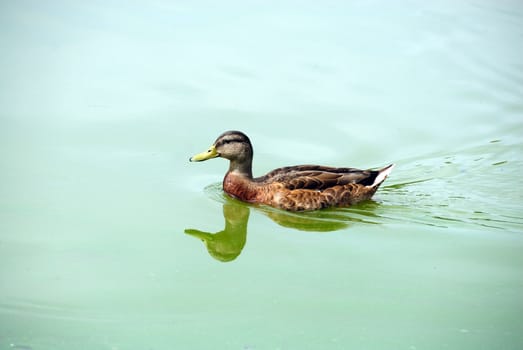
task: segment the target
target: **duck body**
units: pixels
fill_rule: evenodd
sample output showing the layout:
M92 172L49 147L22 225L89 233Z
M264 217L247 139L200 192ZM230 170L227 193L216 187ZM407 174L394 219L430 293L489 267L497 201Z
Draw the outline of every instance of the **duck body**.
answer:
M265 204L274 207L291 211L299 211L314 210L337 206L349 206L371 198L393 168L393 164L379 170L362 170L354 168L339 168L315 165L301 165L278 168L260 177L252 178L252 162L253 150L250 141L246 135L238 131L228 131L218 137L214 144L207 151L192 157L190 161L201 161L217 157L222 157L230 160L229 169L223 180L223 190L230 196L246 202Z

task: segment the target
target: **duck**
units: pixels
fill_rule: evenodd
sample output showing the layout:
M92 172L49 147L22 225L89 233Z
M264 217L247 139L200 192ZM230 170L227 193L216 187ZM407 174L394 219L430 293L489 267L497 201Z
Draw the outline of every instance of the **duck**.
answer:
M246 134L240 131L231 130L222 133L206 151L190 157L190 162L200 162L219 157L229 160L229 168L223 180L222 186L225 193L231 197L249 203L267 205L272 207L289 211L310 211L333 207L347 207L370 199L392 171L394 163L377 170L364 170L347 167L336 167L317 165L300 165L288 166L275 169L260 177L253 177L252 171L253 151L252 143Z

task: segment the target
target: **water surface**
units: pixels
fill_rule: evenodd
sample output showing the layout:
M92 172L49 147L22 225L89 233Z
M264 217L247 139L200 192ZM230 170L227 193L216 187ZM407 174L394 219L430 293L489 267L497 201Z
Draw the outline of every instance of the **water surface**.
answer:
M523 7L517 2L402 2L334 2L319 4L288 1L278 3L202 2L187 4L158 1L143 3L112 2L19 1L0 4L0 107L0 349L13 349L445 349L520 349L523 345L523 254L523 140L523 44ZM353 207L299 214L240 203L223 195L219 185L228 165L221 159L191 165L187 158L209 146L219 134L228 129L241 129L250 136L255 148L254 171L257 176L279 166L307 163L367 168L396 163L396 168L373 200Z

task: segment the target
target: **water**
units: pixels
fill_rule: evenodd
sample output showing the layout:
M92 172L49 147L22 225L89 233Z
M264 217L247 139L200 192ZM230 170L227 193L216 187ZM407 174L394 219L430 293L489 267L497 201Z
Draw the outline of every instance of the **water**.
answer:
M0 156L0 349L495 349L520 349L523 345L523 275L523 177L523 69L522 58L523 8L518 2L384 2L282 2L168 3L21 1L0 4ZM396 162L397 166L373 200L354 207L299 214L243 204L223 196L219 185L228 165L221 158L194 165L187 158L207 148L222 131L239 128L250 136L255 148L254 171L257 176L279 166L308 163L338 166L377 167Z

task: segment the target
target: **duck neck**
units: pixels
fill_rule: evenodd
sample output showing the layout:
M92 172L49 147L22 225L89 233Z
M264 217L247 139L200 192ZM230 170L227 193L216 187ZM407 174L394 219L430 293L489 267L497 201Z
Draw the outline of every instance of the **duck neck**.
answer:
M238 160L230 160L229 171L228 169L228 174L234 174L243 176L249 179L253 179L252 172L252 159L247 159L249 160L236 161Z

